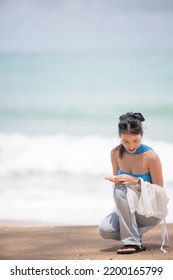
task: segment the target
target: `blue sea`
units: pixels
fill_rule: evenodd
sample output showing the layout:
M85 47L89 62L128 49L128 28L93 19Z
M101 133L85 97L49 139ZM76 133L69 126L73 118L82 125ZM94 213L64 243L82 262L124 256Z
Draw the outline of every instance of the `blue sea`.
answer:
M98 224L103 217L114 207L111 184L103 179L104 177L113 174L110 159L110 150L120 143L117 131L118 116L127 112L140 112L145 116L143 143L151 146L161 158L164 176L165 188L170 198L167 222L173 222L173 158L173 52L117 52L92 52L84 52L0 53L0 203L1 207L0 216L1 221L16 221L50 223L62 225L87 225Z

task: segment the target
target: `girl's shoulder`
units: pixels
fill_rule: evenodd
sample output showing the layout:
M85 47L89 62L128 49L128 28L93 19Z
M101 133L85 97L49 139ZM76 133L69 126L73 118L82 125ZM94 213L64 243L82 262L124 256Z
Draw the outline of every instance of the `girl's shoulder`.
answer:
M145 152L145 157L146 155L147 160L154 161L160 160L159 159L159 157L157 153L153 150L149 150Z
M120 145L115 147L111 150L111 157L118 157L119 155Z

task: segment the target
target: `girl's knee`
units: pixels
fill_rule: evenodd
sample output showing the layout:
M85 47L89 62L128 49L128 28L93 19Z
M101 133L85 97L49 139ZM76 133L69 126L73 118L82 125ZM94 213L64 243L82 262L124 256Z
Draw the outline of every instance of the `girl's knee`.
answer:
M110 239L110 233L108 229L103 226L103 224L100 224L98 228L99 233L102 238L105 239Z
M120 236L118 232L117 233L115 229L114 231L111 227L109 227L103 223L101 223L98 228L99 233L102 238L105 239L114 239L119 240L120 238Z

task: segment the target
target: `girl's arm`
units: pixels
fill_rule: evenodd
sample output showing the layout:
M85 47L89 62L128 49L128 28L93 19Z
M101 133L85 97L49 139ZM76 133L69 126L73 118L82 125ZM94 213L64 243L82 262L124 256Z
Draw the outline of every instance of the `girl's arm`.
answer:
M117 179L116 179L118 172L118 160L117 162L118 154L120 152L116 151L115 150L114 148L111 152L111 159L113 174L112 176L105 177L105 179L115 183L117 182Z
M118 151L115 151L114 148L111 152L111 161L112 165L113 175L117 175L118 173L118 167L119 169L118 164L117 158L118 156Z
M163 187L163 178L161 162L159 157L155 152L151 151L148 159L148 163L149 171L151 175L153 185L154 184L156 184L162 187Z

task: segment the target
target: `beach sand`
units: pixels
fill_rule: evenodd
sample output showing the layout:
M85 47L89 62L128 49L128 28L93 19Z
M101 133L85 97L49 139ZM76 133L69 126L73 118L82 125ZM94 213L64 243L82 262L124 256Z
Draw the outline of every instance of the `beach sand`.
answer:
M162 225L157 226L145 234L142 239L143 245L147 247L146 251L135 254L127 255L118 255L115 251L123 245L120 241L109 240L105 240L100 237L98 233L98 226L62 226L36 225L25 224L25 223L18 224L0 223L0 259L3 260L89 260L142 260L173 260L173 224L167 224L167 227L170 241L164 246L168 253L164 253L160 251L161 241Z

